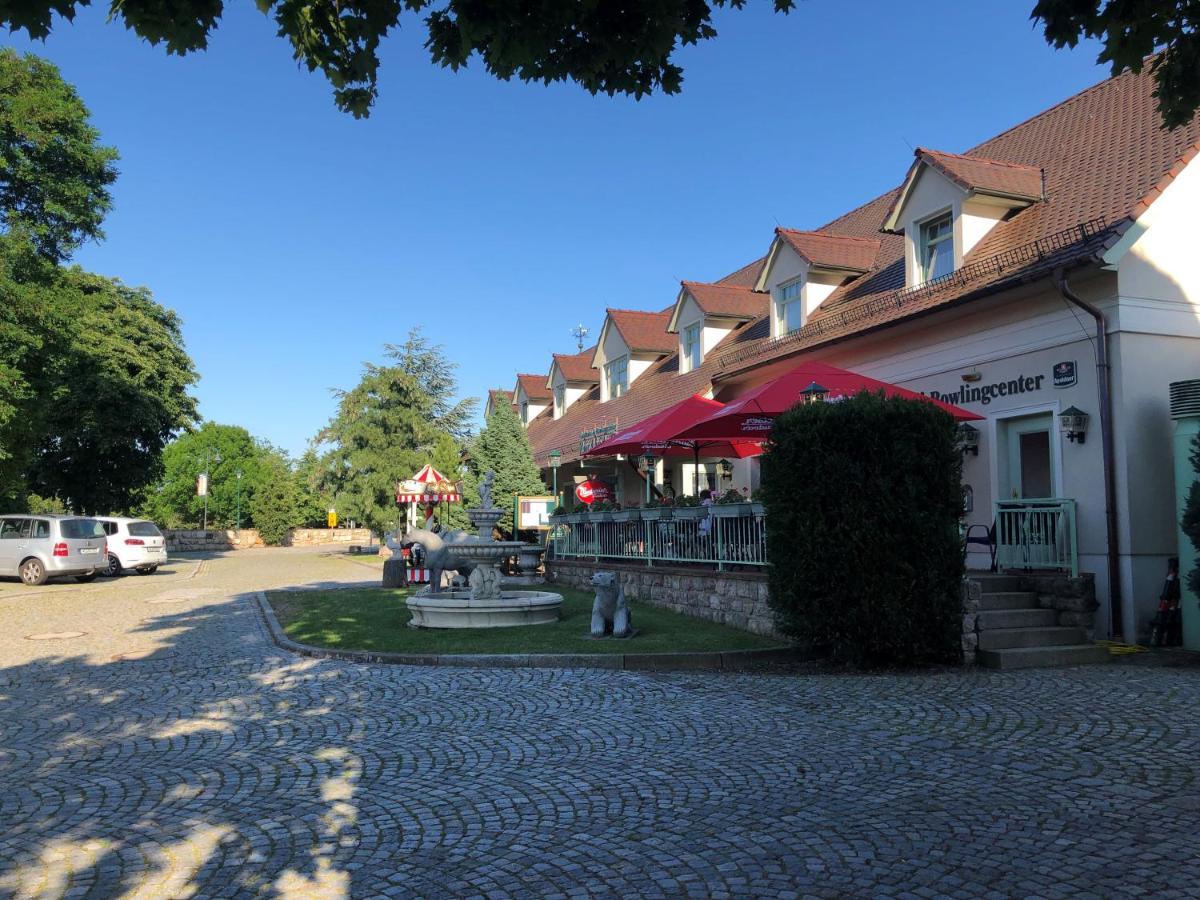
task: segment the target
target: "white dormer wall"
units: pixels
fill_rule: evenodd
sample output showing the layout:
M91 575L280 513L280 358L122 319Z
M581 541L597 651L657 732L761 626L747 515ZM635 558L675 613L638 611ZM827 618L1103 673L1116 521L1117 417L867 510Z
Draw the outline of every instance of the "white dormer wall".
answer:
M842 273L831 273L813 269L809 271L803 293L804 315L805 319L815 311L825 299L846 280L846 275Z
M902 226L905 237L906 286L913 287L922 283L920 260L920 237L922 224L949 211L953 217L953 246L955 271L962 266L964 258L1016 204L1010 201L970 193L928 166L923 165L902 209Z
M605 368L608 363L623 356L629 357L631 352L617 329L608 320L605 324L596 352L594 366L597 370L600 378L601 401L606 402L610 399ZM631 386L634 376L633 368L631 359L628 371L629 382Z
M555 419L561 418L574 402L580 399L588 390L591 385L568 381L555 363L551 377L552 398L560 386L564 388L563 409L554 408L553 415Z
M707 316L690 294L685 293L677 317L677 330L679 337L679 345L678 350L681 374L691 371L685 352L684 336L688 328L697 324L701 324L701 351L702 359L736 327L737 320L718 317Z
M779 314L778 302L782 287L791 283L797 279L801 279L803 283L801 290L801 305L806 315L810 308L807 299L809 264L788 245L777 238L776 251L772 258L769 271L765 273L763 281L770 294L771 337L776 338L784 336L787 332L786 323Z
M548 407L549 403L544 400L531 400L518 380L514 395L514 403L516 407L518 418L526 425L535 418Z

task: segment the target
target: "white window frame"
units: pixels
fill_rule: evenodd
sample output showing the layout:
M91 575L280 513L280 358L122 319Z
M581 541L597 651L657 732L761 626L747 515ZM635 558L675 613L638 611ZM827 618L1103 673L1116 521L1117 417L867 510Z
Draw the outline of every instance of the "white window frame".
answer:
M776 322L777 327L776 336L781 337L799 330L804 324L803 294L804 280L802 275L781 284L776 288L775 297ZM798 323L795 328L788 328L787 315L790 308L796 308Z
M703 321L697 321L685 327L681 337L682 352L681 357L683 364L680 371L686 372L693 371L701 365L703 360Z
M605 363L604 370L607 399L612 400L624 395L628 390L629 383L628 378L628 370L629 358L626 354ZM614 382L614 373L619 371L622 377L620 382Z
M917 280L917 284L924 284L953 273L955 269L955 221L952 209L945 209L929 217L918 223L918 238L916 244L916 263L919 276ZM948 271L935 276L930 268L936 257L929 251L934 247L949 241L950 253L950 267ZM948 222L948 231L930 243L928 230L944 221Z

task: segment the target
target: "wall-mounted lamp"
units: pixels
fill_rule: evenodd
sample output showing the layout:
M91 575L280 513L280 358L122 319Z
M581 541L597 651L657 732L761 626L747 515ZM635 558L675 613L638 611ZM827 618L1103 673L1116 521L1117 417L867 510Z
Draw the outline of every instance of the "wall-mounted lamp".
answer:
M959 447L964 455L969 454L978 456L979 449L980 431L969 423L963 422L958 426L958 430Z
M1061 431L1068 441L1082 445L1085 441L1089 418L1088 414L1074 406L1070 406L1059 414L1059 422Z
M805 404L822 402L829 393L829 389L814 381L800 393L801 402Z
M723 478L728 479L732 478L733 474L733 465L728 459L722 459L717 463L719 473Z

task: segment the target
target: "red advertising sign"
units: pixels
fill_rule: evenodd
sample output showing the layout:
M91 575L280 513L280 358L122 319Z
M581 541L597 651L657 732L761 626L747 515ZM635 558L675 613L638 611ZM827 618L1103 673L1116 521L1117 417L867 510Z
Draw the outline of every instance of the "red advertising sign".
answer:
M575 491L576 497L582 502L589 505L595 502L606 501L610 500L614 494L608 484L596 479L589 479L577 485Z

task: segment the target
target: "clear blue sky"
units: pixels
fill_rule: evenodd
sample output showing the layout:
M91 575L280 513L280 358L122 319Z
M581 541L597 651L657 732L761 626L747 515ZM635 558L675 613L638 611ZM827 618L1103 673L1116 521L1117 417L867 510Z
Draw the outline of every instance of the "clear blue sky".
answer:
M180 59L141 42L92 8L39 44L13 36L8 43L49 57L78 88L106 142L123 157L105 242L79 251L78 263L148 288L183 317L186 342L202 376L197 392L204 418L242 426L297 455L334 411L329 388L354 386L364 361L379 361L383 342L398 342L418 323L459 362L462 393L482 397L489 386L511 387L517 371L546 372L550 354L574 349L568 330L580 320L597 335L605 307L661 309L673 301L680 279L713 280L766 252L775 224L813 228L896 185L909 165L914 144L958 152L1104 78L1094 44L1056 53L1027 18L1034 0L929 0L921 4L808 0L787 17L772 13L768 0L753 0L744 11L718 13L719 38L679 54L687 74L682 95L641 100L591 96L575 86L496 82L477 65L457 74L430 65L421 46L421 28L401 29L386 44L379 103L370 119L358 121L335 110L327 82L298 68L269 22L247 3L231 4L209 52Z

